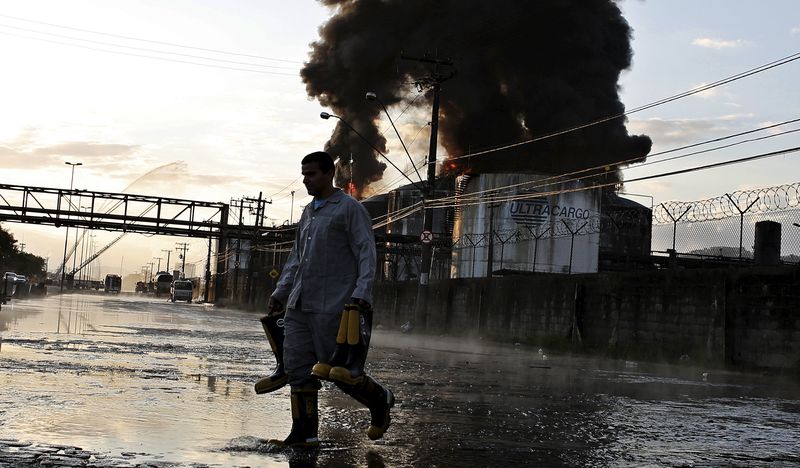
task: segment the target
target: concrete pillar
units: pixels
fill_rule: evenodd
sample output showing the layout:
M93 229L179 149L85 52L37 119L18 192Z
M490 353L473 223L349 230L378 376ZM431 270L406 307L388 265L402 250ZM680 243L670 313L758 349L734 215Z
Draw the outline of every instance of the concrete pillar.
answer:
M774 221L760 221L755 224L755 233L754 260L756 265L778 265L780 261L781 229L781 224Z

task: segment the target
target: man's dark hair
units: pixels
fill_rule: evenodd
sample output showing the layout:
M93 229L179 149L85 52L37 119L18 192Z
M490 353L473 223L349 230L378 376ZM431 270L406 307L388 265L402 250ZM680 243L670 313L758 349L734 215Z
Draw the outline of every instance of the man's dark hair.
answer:
M327 152L320 151L314 152L307 155L302 159L301 164L305 164L312 163L316 162L323 173L326 173L334 170L335 168L333 159Z

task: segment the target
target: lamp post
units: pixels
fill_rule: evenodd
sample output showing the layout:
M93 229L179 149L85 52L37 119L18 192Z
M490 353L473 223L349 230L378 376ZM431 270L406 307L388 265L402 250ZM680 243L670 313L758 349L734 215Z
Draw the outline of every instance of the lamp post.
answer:
M383 101L379 98L375 92L367 92L365 96L366 100L371 101L376 101L380 104L383 109L401 144L408 157L412 167L416 173L422 183L422 178L416 167L414 162L391 117Z
M320 118L327 120L332 117L337 119L341 122L357 135L375 151L383 157L388 163L405 177L413 186L419 190L423 190L424 189L412 180L402 171L379 149L371 142L368 140L360 133L348 122L338 115L328 113L324 111L320 113Z
M289 224L291 225L293 222L293 213L294 197L295 191L293 190L289 193L291 193L291 200L290 215Z
M69 230L69 226L66 226L66 231L64 247L64 251L62 265L62 271L60 287L60 291L63 291L64 285L65 274L66 266L66 257L68 241ZM71 166L70 193L69 200L69 204L71 207L71 192L73 188L74 172L75 166L79 166L83 164L79 162L76 163L66 162L64 163Z

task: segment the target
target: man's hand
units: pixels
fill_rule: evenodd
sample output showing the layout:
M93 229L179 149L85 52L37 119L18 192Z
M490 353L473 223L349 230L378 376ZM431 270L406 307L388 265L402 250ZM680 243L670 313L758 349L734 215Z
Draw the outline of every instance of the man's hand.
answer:
M366 301L362 299L356 298L351 298L351 303L354 304L358 305L361 309L366 310L370 310L371 308L371 304Z
M269 315L271 316L280 314L284 309L284 305L278 300L271 296L269 299L268 304Z

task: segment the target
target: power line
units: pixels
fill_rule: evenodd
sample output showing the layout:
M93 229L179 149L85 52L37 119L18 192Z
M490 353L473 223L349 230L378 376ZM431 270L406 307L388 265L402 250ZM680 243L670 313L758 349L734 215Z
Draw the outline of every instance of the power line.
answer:
M296 183L301 177L303 177L304 176L300 175L287 185L274 194L269 197L271 199L273 198ZM281 199L286 198L285 196Z
M273 69L292 70L297 70L297 67L291 67L270 65L236 61L198 55L189 54L139 47L125 45L64 35L45 32L32 29L8 25L0 23L0 27L9 28L23 31L66 39L85 42L107 46L122 48L147 52L193 58L217 62Z
M626 183L638 182L657 178L677 175L737 164L778 156L794 153L800 151L800 147L793 147L773 152L765 153L699 166L678 170L644 176L626 180ZM616 185L617 181L588 186L544 192L532 192L507 196L497 197L486 197L476 202L468 203L452 203L440 204L438 199L430 205L434 208L445 208L453 206L469 206L478 204L520 200L534 198L551 195L555 195L589 190Z
M614 120L686 97L706 91L713 88L739 80L800 59L800 51L779 59L721 79L707 85L702 86L637 107L625 112L595 120L590 122L540 136L514 143L495 147L464 155L449 158L450 161L492 153L540 141Z
M0 14L1 17L38 24L64 29L83 32L100 35L130 40L145 42L189 49L216 53L237 56L253 58L289 63L295 63L302 64L302 61L282 59L264 56L225 51L216 49L205 48L155 40L146 39L91 30L67 26L35 20L8 15Z
M390 192L392 186L397 183L404 178L408 178L411 172L423 167L427 164L426 158L422 161L418 167L415 163L412 168L409 168L405 171L398 177L389 182L383 184L375 189L375 193L372 194L372 196L380 195L388 192L383 192L388 188ZM430 127L427 123L421 127L408 145L409 147L413 145L419 135L424 129Z
M748 139L732 143L703 150L654 161L649 161L643 162L631 168L634 169L648 165L661 163L696 155L740 145L742 144L765 140L767 139L794 133L800 132L800 128L798 128L760 137Z
M530 188L539 188L557 183L582 180L604 174L591 174L580 177L564 180L565 177L572 176L602 169L607 166L625 164L639 160L639 157L614 162L547 177L536 181L529 181L493 188L471 193L465 196L473 197L500 192L513 188L538 184ZM756 132L765 130L800 121L800 119L792 119L786 121L738 133L696 143L655 153L651 157L717 142ZM753 139L722 146L706 150L661 160L644 162L639 165L630 167L634 169L645 165L655 164L688 156L726 148L759 139ZM465 195L440 198L439 200L456 199L464 199ZM762 139L794 132L793 130L761 138ZM547 181L558 181L549 183L541 183Z
M298 74L274 72L263 70L249 69L216 65L162 57L118 51L107 50L80 44L74 44L47 39L28 36L1 31L0 34L28 39L81 48L108 53L160 60L165 61L195 65L221 69L259 73L264 74L288 76L298 76Z

